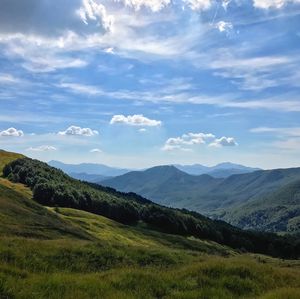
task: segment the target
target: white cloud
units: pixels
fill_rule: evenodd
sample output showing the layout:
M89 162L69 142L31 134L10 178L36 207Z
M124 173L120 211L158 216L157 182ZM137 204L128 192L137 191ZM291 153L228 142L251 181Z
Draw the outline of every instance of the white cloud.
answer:
M300 127L290 127L282 128L276 127L278 128L272 127L259 127L255 128L251 128L250 132L255 133L273 133L277 134L281 136L287 136L300 137Z
M130 115L126 116L122 115L114 115L111 120L110 123L111 124L123 124L135 126L149 126L153 127L155 126L159 126L163 123L161 121L150 119L146 117L145 117L141 114L139 115Z
M24 136L24 134L22 130L18 130L14 128L9 128L6 130L0 131L0 137L20 137Z
M119 2L123 2L125 5L130 7L137 11L141 9L143 7L147 8L154 12L157 12L161 10L167 6L171 3L171 0L116 0Z
M253 3L254 7L262 9L279 9L286 5L290 3L293 4L295 4L300 3L300 0L253 0Z
M99 135L98 131L90 129L91 128L83 128L76 126L72 125L64 131L58 132L58 135L70 135L89 136Z
M211 147L223 147L232 146L236 146L238 145L234 138L230 137L224 137L224 136L218 139L216 139L211 143L208 145Z
M113 26L114 22L114 18L113 16L108 14L105 6L93 0L82 0L82 7L80 7L77 11L77 13L83 22L87 25L88 25L90 21L95 22L96 22L98 26L103 26L103 28L107 31L112 31Z
M166 151L179 150L184 150L186 151L190 149L186 147L189 146L203 144L205 144L215 139L215 135L214 135L210 133L188 133L178 137L174 137L170 138L166 141L164 147L163 145L162 150Z
M62 88L69 90L74 93L89 95L100 95L104 93L101 89L95 86L89 85L80 84L76 83L61 83L56 86Z
M85 61L81 59L76 59L65 57L53 57L51 54L50 56L42 57L35 57L33 56L26 61L22 65L25 69L32 72L41 73L52 72L61 69L76 68L80 68L84 67L88 65L87 61Z
M137 131L141 132L145 132L148 131L144 128L142 128Z
M222 2L222 6L224 9L226 11L229 4L230 4L231 0L223 0Z
M47 145L44 145L36 147L31 147L26 150L29 151L36 151L40 152L49 151L56 151L57 149L56 147Z
M90 152L91 153L102 153L102 150L98 148L93 148L95 149L91 149Z
M0 73L0 85L1 83L6 84L11 84L18 83L21 81L10 74Z
M220 32L224 32L229 33L233 28L233 26L231 22L221 21L219 21L219 22L215 24L215 26Z
M192 10L206 10L210 8L211 8L213 0L183 0L183 2L187 4Z

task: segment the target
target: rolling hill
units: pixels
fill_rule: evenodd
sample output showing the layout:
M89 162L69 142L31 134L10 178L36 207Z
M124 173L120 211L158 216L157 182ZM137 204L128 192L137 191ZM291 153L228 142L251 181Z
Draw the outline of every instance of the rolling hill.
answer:
M174 167L166 166L153 168L142 172L133 172L101 182L103 184L124 192L134 192L151 199L158 203L169 206L197 211L216 218L225 220L229 222L244 228L261 229L252 222L238 221L232 218L233 210L235 215L239 214L241 218L246 208L241 205L254 202L252 206L258 207L258 202L264 202L274 208L279 209L283 204L280 199L283 198L284 191L275 194L278 199L273 203L273 193L288 185L300 180L300 168L265 170L257 171L250 173L235 175L225 178L214 178L208 175L191 176ZM289 207L290 220L298 216L300 201L295 199ZM273 226L268 227L267 231L276 231L280 224ZM290 231L284 223L280 227L286 227L286 231ZM271 219L272 213L270 214L265 216ZM269 195L269 201L265 200Z
M37 198L38 184L52 184L56 181L64 184L66 191L71 192L70 184L75 186L77 191L94 192L94 196L101 194L100 201L107 200L115 206L120 201L128 201L139 206L152 204L148 201L133 194L125 194L91 184L85 184L72 179L61 172L37 161L12 156L9 160L11 166L5 167L4 172L11 181L1 177L0 187L0 298L14 299L60 299L118 298L122 299L145 298L233 298L298 298L300 294L300 261L292 260L286 261L259 255L247 254L209 240L195 237L188 234L164 233L159 227L141 220L134 224L126 225L112 219L76 208L58 207L58 197L53 197L52 207L44 207L39 203L47 198ZM215 228L227 231L226 239L240 230L226 230L231 227L195 214L186 214L186 217L192 215L201 221L199 225L205 226L205 222L215 224ZM287 246L291 240L276 237L271 254L280 246ZM267 238L267 245L272 241L273 235L258 234L261 243ZM60 204L70 205L70 197L66 196ZM244 236L243 243L247 247L247 232L240 232ZM185 211L174 211L173 217L180 216ZM14 182L26 180L26 185ZM163 212L157 205L157 211Z

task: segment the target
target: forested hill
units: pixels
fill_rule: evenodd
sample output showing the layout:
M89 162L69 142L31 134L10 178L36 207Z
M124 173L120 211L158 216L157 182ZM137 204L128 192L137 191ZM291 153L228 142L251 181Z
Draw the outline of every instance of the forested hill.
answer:
M193 210L211 217L223 220L241 228L284 233L300 233L300 168L261 170L245 174L233 175L227 178L214 178L208 175L190 175L170 166L153 167L143 172L132 172L99 183L124 192L134 192L151 199L157 203L172 207Z
M254 252L263 253L275 256L294 258L300 256L300 243L294 239L286 237L280 237L274 234L258 233L247 231L243 231L223 222L211 220L197 213L190 212L183 210L168 208L155 204L141 197L134 194L126 194L118 192L112 189L82 182L71 178L61 171L51 167L46 164L39 161L27 158L23 158L14 161L5 166L3 172L4 176L15 182L23 183L32 189L34 200L44 205L75 208L95 213L129 225L134 225L138 222L142 222L154 229L169 233L196 237L215 241L228 246Z

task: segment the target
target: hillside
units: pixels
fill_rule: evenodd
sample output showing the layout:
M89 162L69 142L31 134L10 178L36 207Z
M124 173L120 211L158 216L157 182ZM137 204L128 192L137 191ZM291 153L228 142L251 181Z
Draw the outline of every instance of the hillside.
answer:
M275 235L242 231L223 222L214 221L199 214L186 211L162 207L151 202L134 194L129 194L119 193L114 190L96 185L84 183L73 179L68 176L61 171L51 167L46 164L39 161L26 158L16 160L5 166L3 171L4 175L13 181L25 184L33 190L33 199L41 204L48 206L56 206L74 208L91 212L101 215L125 224L134 225L140 222L144 223L151 228L158 231L185 236L192 236L217 242L220 244L229 246L233 248L242 248L254 252L267 253L273 255L293 257L298 254L297 244L291 239L285 238L281 238Z
M0 149L0 176L2 176L2 173L4 166L14 160L19 158L23 158L24 156L20 154L9 152L5 151Z
M0 298L33 299L47 298L52 299L118 298L122 299L147 298L237 298L271 298L284 295L295 299L300 293L300 265L298 261L282 261L262 256L240 255L216 244L201 240L160 233L140 227L129 227L100 216L77 210L63 208L49 209L48 214L89 235L90 239L80 238L76 236L71 237L58 227L51 232L46 230L42 238L31 236L21 238L16 230L6 237L0 236ZM20 209L16 218L26 217ZM7 193L6 201L11 201L12 197ZM1 226L4 219L0 218ZM23 228L20 223L18 230ZM32 229L39 229L32 225ZM33 215L37 212L33 209ZM0 211L3 212L2 205Z
M300 233L300 180L290 183L280 188L276 191L259 199L241 205L229 210L223 215L222 219L232 224L246 229L249 228L266 231L277 232Z
M0 298L29 299L78 299L101 298L105 299L164 298L222 298L226 299L249 298L298 298L300 294L300 262L279 260L259 255L242 254L229 248L210 241L188 236L162 233L143 222L128 226L102 216L75 209L56 207L46 208L32 200L32 193L30 189L21 184L14 183L2 178L0 182L0 262ZM146 204L150 202L128 194L127 199ZM105 189L110 196L122 195L109 189ZM50 174L56 173L60 179L65 176L56 170L51 170ZM25 173L24 163L22 173Z
M100 183L125 192L132 191L151 199L158 203L179 208L186 208L192 210L225 220L243 227L252 228L257 228L254 226L243 226L241 222L231 222L230 216L223 218L225 212L233 209L238 206L253 201L251 200L264 201L265 197L279 190L279 189L300 179L300 168L265 170L257 171L250 173L237 175L233 175L227 178L213 178L207 175L193 176L180 171L174 167L166 166L152 168L142 172L132 172ZM299 207L299 201L294 201L290 207L295 213ZM277 210L282 203L278 199L276 204Z

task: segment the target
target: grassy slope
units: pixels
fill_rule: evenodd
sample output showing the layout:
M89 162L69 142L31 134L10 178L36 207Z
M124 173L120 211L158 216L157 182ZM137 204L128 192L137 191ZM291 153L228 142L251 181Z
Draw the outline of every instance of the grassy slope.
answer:
M54 209L48 208L51 219L53 215L91 236L92 240L83 240L76 237L71 238L60 230L55 240L50 232L49 239L21 238L11 232L10 236L0 237L0 298L22 298L27 299L56 298L69 299L100 298L235 298L288 298L300 298L300 261L284 261L256 255L240 255L213 243L150 231L142 227L129 227L100 216L81 211L63 208ZM8 201L13 200L8 196Z

